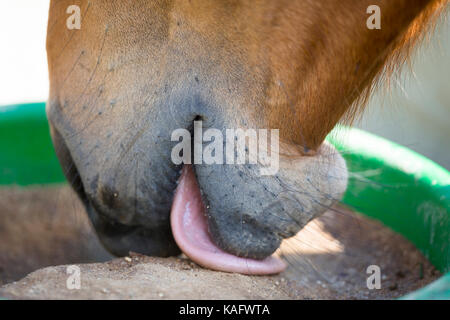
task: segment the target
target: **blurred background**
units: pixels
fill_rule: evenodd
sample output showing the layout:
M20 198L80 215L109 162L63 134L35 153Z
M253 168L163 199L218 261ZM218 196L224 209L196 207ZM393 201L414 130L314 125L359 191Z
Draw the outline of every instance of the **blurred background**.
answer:
M430 158L450 170L450 19L441 19L434 33L416 50L410 67L405 67L400 78L394 81L389 89L379 90L372 98L364 114L355 126L384 137L408 147ZM0 52L0 105L22 102L46 101L48 93L48 74L46 62L45 41L49 0L2 0L0 4L0 43L2 44Z

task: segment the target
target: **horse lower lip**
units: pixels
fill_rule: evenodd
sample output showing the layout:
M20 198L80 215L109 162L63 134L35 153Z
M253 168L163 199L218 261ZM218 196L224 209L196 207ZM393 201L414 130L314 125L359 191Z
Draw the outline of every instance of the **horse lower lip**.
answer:
M171 212L171 222L172 232L176 242L182 251L195 262L204 267L220 271L241 273L254 275L273 274L279 273L286 268L286 264L280 259L274 256L268 257L262 260L257 260L238 257L231 254L227 253L214 244L209 234L205 214L205 209L201 197L200 190L193 171L191 165L185 165L176 192Z

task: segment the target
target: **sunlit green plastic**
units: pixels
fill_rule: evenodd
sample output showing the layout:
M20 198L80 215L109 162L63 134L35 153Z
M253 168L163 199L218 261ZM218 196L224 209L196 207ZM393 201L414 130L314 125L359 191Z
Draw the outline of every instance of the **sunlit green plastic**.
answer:
M0 185L16 184L20 185L39 184L61 182L65 180L56 157L54 151L50 138L44 103L37 103L33 104L14 105L4 107L0 106Z
M397 144L355 128L338 128L327 138L345 157L350 174L348 189L341 201L361 213L379 220L396 231L403 235L416 245L437 269L447 274L434 283L414 293L408 295L403 298L420 299L450 299L450 175L449 171L417 153Z
M377 219L409 239L419 248L435 267L446 275L426 287L403 297L407 299L450 299L450 172L428 159L406 148L358 129L338 128L327 139L344 155L350 174L348 189L342 201L345 204L366 215ZM15 184L23 186L37 184L60 183L65 181L53 149L48 129L44 103L37 103L0 107L0 185L8 185Z

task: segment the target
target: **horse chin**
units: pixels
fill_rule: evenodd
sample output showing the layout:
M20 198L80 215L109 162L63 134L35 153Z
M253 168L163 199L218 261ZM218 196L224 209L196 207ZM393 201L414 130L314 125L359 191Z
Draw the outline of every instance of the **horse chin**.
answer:
M243 165L223 165L219 166L203 165L195 165L196 176L202 193L202 199L208 209L207 220L210 233L216 244L225 251L241 257L256 259L263 259L274 253L283 239L292 237L310 221L323 213L335 203L340 200L347 187L347 170L345 162L341 155L329 143L325 142L317 149L315 156L306 156L298 152L294 154L281 147L279 166L277 174L261 176L259 166ZM299 150L299 146L291 146L295 150Z

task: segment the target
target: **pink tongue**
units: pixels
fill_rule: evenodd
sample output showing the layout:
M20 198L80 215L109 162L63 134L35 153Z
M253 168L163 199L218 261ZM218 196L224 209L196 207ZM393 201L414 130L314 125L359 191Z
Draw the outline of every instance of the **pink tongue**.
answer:
M171 225L173 234L176 242L185 255L201 266L220 271L242 273L240 274L260 275L275 274L281 272L286 268L286 264L280 259L274 256L268 257L262 260L257 260L238 257L225 252L213 243L208 232L208 228L205 213L205 209L201 197L200 190L193 171L191 165L185 165L176 192L171 211Z

